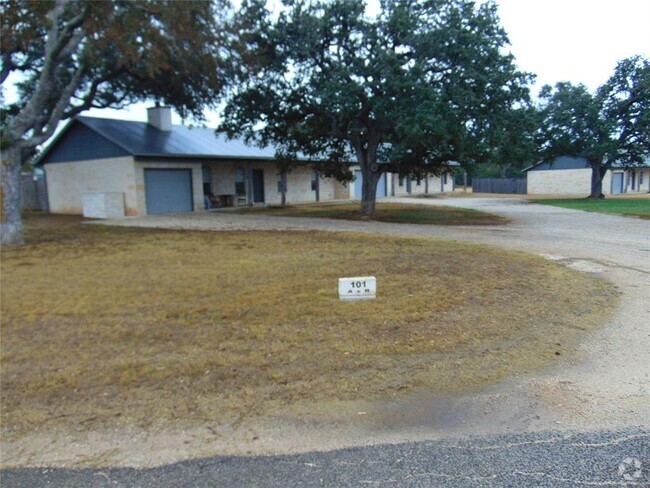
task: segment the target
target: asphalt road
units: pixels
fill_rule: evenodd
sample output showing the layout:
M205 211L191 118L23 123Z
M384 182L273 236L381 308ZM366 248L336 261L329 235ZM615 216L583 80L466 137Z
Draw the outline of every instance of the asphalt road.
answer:
M80 470L41 468L2 471L0 479L3 487L229 487L364 487L368 486L391 487L573 487L650 486L650 431L626 430L575 434L563 432L476 437L439 441L375 446L283 456L255 457L220 457L182 462L150 469L117 468Z

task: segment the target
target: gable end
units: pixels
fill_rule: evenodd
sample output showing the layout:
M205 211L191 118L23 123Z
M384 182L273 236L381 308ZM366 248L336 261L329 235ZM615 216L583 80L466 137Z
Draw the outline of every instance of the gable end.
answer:
M563 170L572 169L582 169L589 168L589 165L586 159L582 158L564 156L560 156L551 162L543 162L527 169L529 171Z
M78 122L74 122L62 137L54 143L53 147L49 148L46 153L39 161L39 165L54 163L77 161L103 159L121 157L130 155L130 153L86 126Z

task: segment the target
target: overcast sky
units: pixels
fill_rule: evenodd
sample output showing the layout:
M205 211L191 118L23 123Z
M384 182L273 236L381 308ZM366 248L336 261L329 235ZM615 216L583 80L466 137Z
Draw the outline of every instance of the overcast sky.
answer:
M498 0L501 21L510 38L512 51L520 68L538 74L536 88L561 81L584 84L593 91L610 77L618 61L636 54L642 54L650 58L650 0Z
M537 80L532 92L535 96L543 84L553 84L559 81L585 84L592 91L605 82L611 75L618 61L635 54L643 54L650 59L650 0L498 0L501 21L510 38L512 51L516 58L519 68L537 74ZM95 115L145 121L146 117L145 104L140 104L127 111L90 111L88 115ZM215 116L208 118L208 125L213 126L218 122Z

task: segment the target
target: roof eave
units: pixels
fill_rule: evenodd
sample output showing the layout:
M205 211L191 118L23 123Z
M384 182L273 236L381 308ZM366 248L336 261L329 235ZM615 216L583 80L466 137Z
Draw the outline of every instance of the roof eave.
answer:
M262 161L275 162L275 157L257 156L244 156L214 155L206 154L200 155L178 154L165 154L143 153L137 153L132 155L137 159L142 158L175 159L174 160L180 159L211 160L218 160L227 161L231 160L244 161L248 161L252 160L257 161ZM327 160L319 159L296 158L298 159L296 161L303 163L315 163L324 162ZM353 161L349 161L348 164L359 164Z

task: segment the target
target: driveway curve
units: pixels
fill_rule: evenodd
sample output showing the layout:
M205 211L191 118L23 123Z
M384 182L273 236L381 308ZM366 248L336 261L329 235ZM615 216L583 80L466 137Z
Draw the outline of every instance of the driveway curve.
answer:
M609 279L619 288L622 296L608 325L587 335L576 355L559 366L530 375L514 377L478 392L435 397L422 390L404 398L369 404L352 403L316 405L302 411L278 412L261 421L232 426L218 432L206 427L191 431L117 432L112 436L89 432L70 437L38 439L41 453L26 464L69 466L71 460L104 453L111 466L158 467L81 469L28 468L0 471L3 484L10 486L336 486L421 486L496 487L648 486L650 451L650 340L650 221L596 214L528 203L519 198L468 198L392 199L388 201L433 205L447 205L488 211L508 217L510 224L499 226L447 227L241 215L229 212L199 213L121 219L102 222L113 225L222 231L237 230L298 230L349 231L456 240L539 254L565 265Z
M425 205L441 205L483 210L507 217L511 221L508 225L451 227L267 216L217 212L142 217L105 221L110 225L119 225L220 231L239 230L311 230L380 233L400 236L443 238L538 254L584 272L595 273L614 282L623 295L610 324L588 336L570 363L529 376L513 378L478 393L433 399L423 391L395 401L369 406L363 416L335 412L329 420L336 427L329 436L323 430L311 437L297 427L297 437L279 445L275 436L260 452L326 449L378 442L434 439L450 436L473 434L494 434L564 429L571 430L593 430L607 428L650 428L650 221L566 209L532 203L520 198L455 198L386 198L384 201ZM318 411L313 419L325 413ZM296 420L281 419L284 423Z

